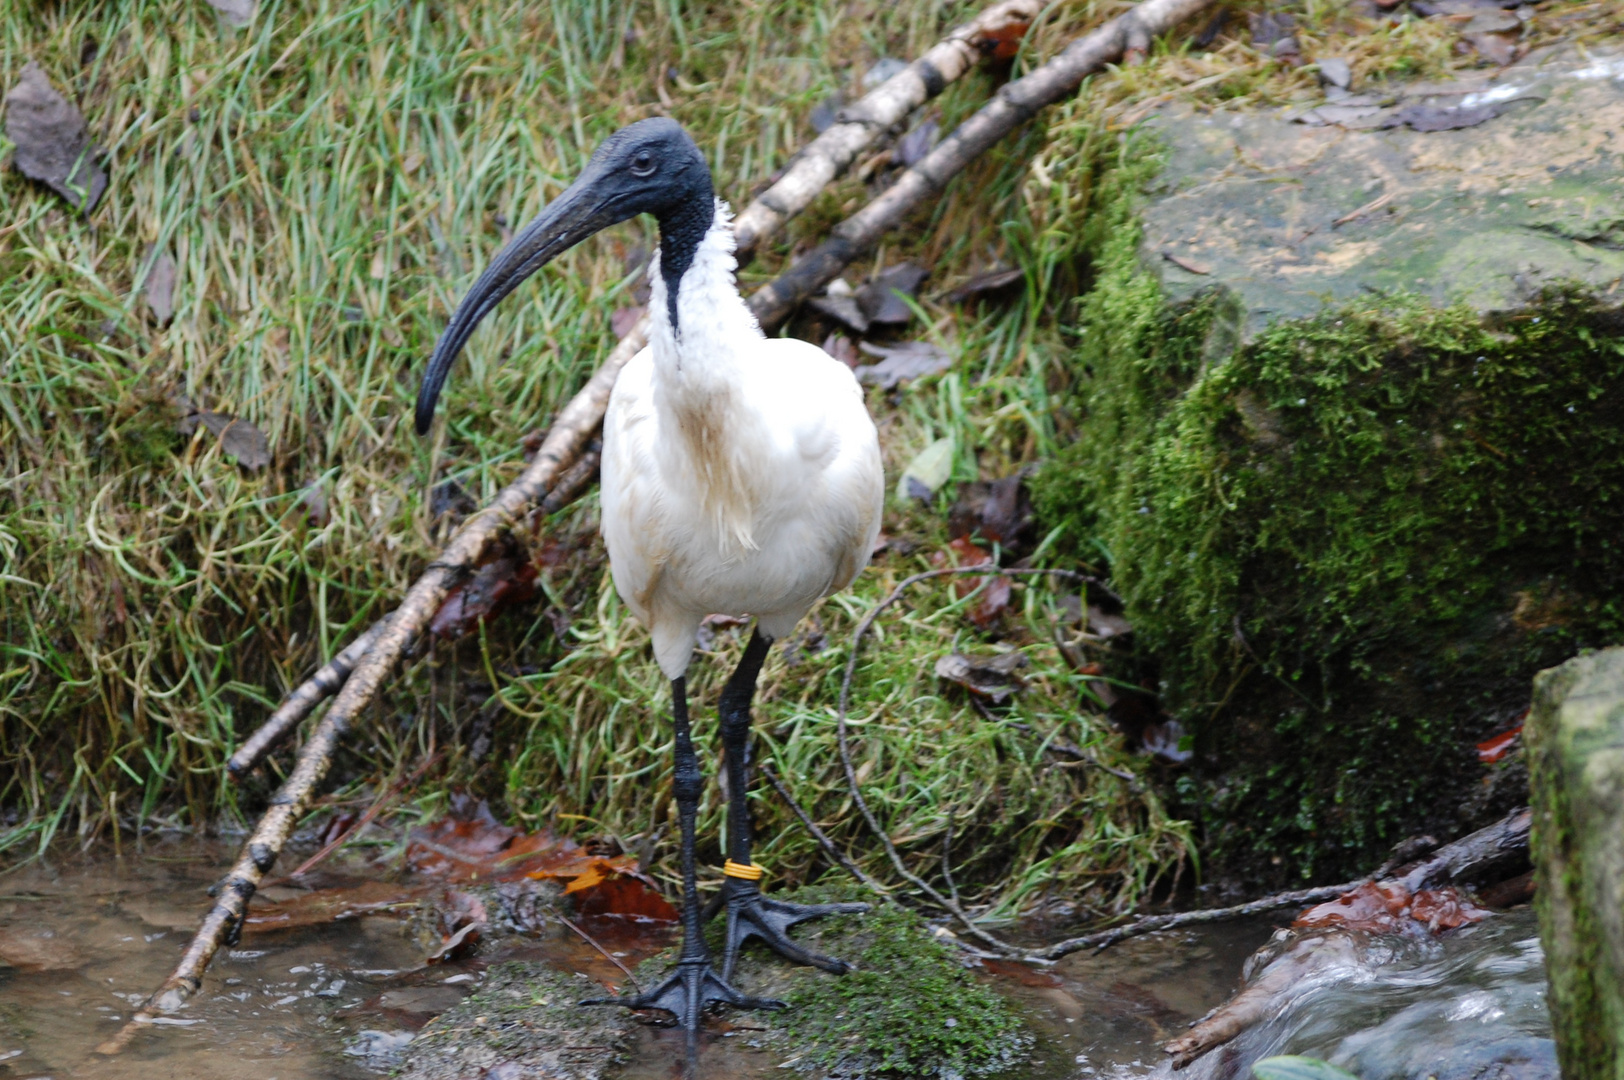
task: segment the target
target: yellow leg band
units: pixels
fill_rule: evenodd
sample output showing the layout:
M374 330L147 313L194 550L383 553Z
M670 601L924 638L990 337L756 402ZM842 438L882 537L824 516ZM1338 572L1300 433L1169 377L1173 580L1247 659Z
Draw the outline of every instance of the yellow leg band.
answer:
M765 875L765 869L762 865L748 864L741 864L729 859L724 863L723 872L726 876L752 881L758 881Z

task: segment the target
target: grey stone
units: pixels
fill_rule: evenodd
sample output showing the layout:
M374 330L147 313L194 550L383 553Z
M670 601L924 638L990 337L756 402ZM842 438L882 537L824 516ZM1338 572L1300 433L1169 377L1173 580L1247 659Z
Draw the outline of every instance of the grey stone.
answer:
M1505 69L1490 79L1388 88L1302 111L1206 113L1189 106L1166 106L1148 122L1165 141L1169 154L1162 185L1145 210L1144 255L1176 300L1217 284L1238 294L1247 338L1272 320L1309 316L1372 291L1416 291L1440 303L1463 302L1483 312L1517 310L1543 285L1575 281L1605 294L1624 278L1624 54L1587 58L1576 53L1543 56Z
M1350 88L1352 83L1352 70L1347 60L1339 57L1322 57L1317 60L1320 76L1323 82L1332 86L1345 90Z
M637 1025L625 1009L578 1006L579 999L603 996L604 990L590 979L563 973L539 963L513 962L494 965L479 992L432 1020L409 1045L397 1076L404 1080L463 1080L484 1076L499 1076L506 1080L598 1080L615 1074L632 1044Z
M1537 886L1535 899L1548 966L1549 1003L1564 1080L1614 1080L1624 1072L1624 648L1613 648L1582 656L1536 677L1533 707L1525 730L1529 741L1534 818L1532 840Z

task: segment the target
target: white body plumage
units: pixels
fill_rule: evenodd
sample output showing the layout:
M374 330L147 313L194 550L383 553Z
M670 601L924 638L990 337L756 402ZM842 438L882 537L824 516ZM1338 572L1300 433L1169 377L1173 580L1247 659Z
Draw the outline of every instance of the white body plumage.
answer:
M765 636L784 638L818 599L846 586L866 564L878 534L885 488L877 433L852 372L816 346L795 339L766 339L735 287L731 215L718 199L715 216L678 288L676 333L668 314L666 287L657 263L650 267L651 343L622 369L605 415L601 472L602 527L617 591L651 632L656 660L672 680L686 672L702 618L712 613L756 616Z

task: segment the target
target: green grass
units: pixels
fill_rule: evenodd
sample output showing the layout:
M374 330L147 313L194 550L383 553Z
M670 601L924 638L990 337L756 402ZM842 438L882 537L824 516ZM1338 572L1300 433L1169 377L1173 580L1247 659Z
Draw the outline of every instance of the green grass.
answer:
M289 687L397 600L455 524L429 517L428 490L452 478L483 502L522 470L521 437L545 424L612 344L608 314L631 301L626 253L654 240L649 222L630 222L568 254L490 316L460 363L432 439L412 438L407 420L420 366L459 295L516 226L567 183L600 139L627 121L669 110L710 153L721 193L741 206L807 138L810 108L884 55L914 56L977 6L969 3L846 4L823 0L704 9L667 0L645 3L264 3L252 26L233 31L198 2L124 0L99 6L35 5L0 13L0 77L9 86L30 57L85 111L113 182L89 220L12 171L0 177L8 227L0 237L0 617L0 850L20 858L70 834L85 842L156 826L233 827L258 812L275 774L238 790L223 780L223 759ZM1006 718L984 719L930 674L941 651L987 644L948 589L923 589L869 646L859 679L854 730L868 795L917 870L937 879L946 830L962 887L998 914L1053 890L1104 910L1127 907L1184 856L1184 833L1153 798L1104 770L1064 768L1043 754L1042 738L1059 734L1117 765L1131 765L1051 642L1052 592L1017 588L1018 608L995 637L1030 654L1033 686ZM670 817L665 691L640 630L612 595L589 498L546 524L570 555L543 576L544 601L413 662L354 733L325 806L358 805L438 752L408 812L436 813L450 788L472 788L516 821L635 841ZM909 256L931 265L936 291L1002 260L1024 265L1035 288L1014 305L952 310L926 298L918 327L960 359L952 373L874 400L891 474L932 439L954 436L957 480L998 476L1051 451L1067 346L1058 319L1081 272L1025 209L1026 165L1047 138L1037 125L989 154L849 278ZM921 543L914 555L888 554L853 590L813 614L828 647L771 660L759 718L764 750L804 804L875 874L885 870L837 778L831 725L837 674L854 619L946 542L940 507L894 507L886 531ZM207 434L176 436L176 396L251 420L269 436L275 463L258 476L240 471ZM757 809L776 881L817 875L823 861L786 810L766 794ZM848 178L744 275L758 282L872 193ZM1114 8L1072 1L1047 12L1018 65L1036 63ZM173 323L156 326L139 294L151 250L169 251L178 266ZM985 101L994 77L977 72L934 105L949 126ZM695 676L697 699L708 703L738 643L725 635ZM711 836L722 818L714 789L702 821ZM656 855L675 851L669 826Z

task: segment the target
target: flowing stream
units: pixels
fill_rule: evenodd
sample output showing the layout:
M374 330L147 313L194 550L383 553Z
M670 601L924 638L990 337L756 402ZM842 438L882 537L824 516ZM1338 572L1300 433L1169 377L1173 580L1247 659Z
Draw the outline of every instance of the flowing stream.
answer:
M207 902L204 892L235 854L224 842L156 841L117 857L109 849L29 864L0 875L0 1078L119 1078L127 1080L352 1080L387 1075L417 1028L479 986L484 964L480 958L425 968L422 946L407 937L399 917L367 916L309 928L252 935L216 960L195 1003L156 1031L142 1032L115 1058L96 1053L96 1047L117 1033L140 1000L168 973ZM1368 1080L1557 1080L1545 1006L1543 966L1532 913L1523 907L1435 942L1361 937L1345 963L1302 980L1287 993L1278 1016L1174 1074L1158 1046L1231 995L1247 956L1269 941L1280 918L1239 921L1135 939L1101 954L1073 956L1044 973L1011 965L988 978L1021 1005L1038 1037L1031 1078L1168 1077L1213 1080L1248 1077L1250 1062L1274 1053L1307 1053L1329 1058ZM706 1077L783 1076L773 1062L717 1044L707 1051ZM582 944L540 943L528 956L596 974L607 962ZM651 1031L626 1076L664 1076L671 1051L661 1033Z

